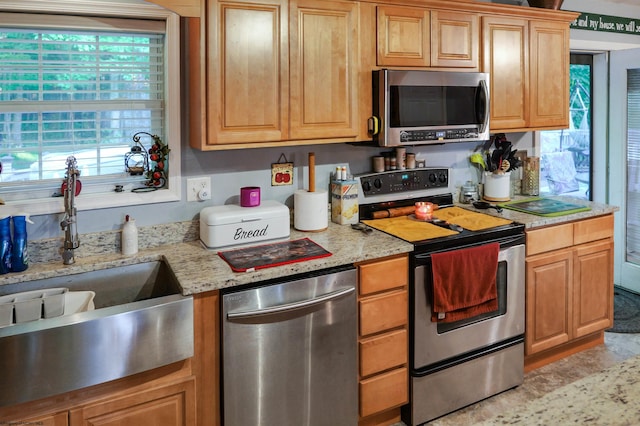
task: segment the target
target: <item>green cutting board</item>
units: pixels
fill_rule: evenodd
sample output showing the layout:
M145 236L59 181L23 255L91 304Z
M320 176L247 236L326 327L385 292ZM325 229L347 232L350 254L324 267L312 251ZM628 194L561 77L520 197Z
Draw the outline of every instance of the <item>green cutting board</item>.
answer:
M579 212L588 211L592 208L583 205L565 202L563 201L547 198L536 197L527 199L508 202L499 204L503 208L540 216L550 217L566 215Z

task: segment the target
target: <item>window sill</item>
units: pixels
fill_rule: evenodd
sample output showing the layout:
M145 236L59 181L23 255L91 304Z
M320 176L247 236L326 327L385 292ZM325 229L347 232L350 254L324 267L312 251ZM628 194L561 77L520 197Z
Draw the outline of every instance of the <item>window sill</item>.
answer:
M125 192L97 193L81 194L75 198L76 209L80 211L150 204L181 201L180 181L179 177L170 178L169 188L155 191L134 193L135 192ZM49 198L43 198L8 202L4 205L0 207L0 211L2 216L25 214L35 215L64 213L64 197L51 197Z

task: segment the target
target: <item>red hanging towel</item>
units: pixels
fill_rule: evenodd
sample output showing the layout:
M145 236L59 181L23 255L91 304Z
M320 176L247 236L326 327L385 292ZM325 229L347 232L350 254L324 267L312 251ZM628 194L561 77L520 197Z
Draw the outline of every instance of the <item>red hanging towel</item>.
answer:
M496 283L497 264L500 247L498 242L465 249L432 254L433 287L432 322L451 322L472 317L480 314L497 310L498 306Z

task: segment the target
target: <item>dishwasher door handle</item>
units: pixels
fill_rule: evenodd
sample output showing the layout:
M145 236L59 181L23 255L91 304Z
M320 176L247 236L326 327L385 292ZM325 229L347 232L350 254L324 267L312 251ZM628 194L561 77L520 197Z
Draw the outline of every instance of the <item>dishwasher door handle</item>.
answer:
M230 320L238 320L276 314L280 314L305 309L331 301L343 297L352 293L355 291L355 287L348 287L321 295L317 297L297 302L278 305L262 309L248 311L232 312L227 313L227 318Z

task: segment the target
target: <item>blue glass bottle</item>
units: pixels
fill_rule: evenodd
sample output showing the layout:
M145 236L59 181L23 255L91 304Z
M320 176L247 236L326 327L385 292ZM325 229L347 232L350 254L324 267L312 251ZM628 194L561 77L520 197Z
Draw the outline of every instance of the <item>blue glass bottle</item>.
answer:
M27 232L26 223L34 223L29 219L29 215L18 215L13 217L13 246L11 252L11 271L16 272L20 272L25 270L28 268L29 260L27 246Z
M11 271L12 245L11 233L10 226L11 220L11 216L7 216L0 219L0 274L4 274Z

